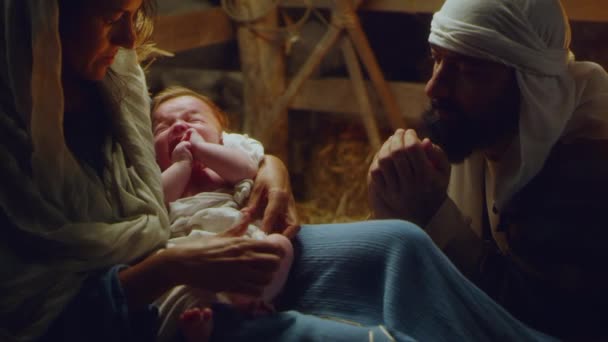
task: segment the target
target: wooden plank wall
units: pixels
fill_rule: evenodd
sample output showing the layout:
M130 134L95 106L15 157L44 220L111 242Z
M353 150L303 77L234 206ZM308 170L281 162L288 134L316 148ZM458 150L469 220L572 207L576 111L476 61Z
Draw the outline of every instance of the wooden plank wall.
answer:
M154 40L160 48L173 52L177 52L229 41L235 38L235 29L230 19L218 6L211 9L170 16L161 16L157 21L155 29ZM291 103L291 108L333 112L354 113L359 111L352 99L354 95L348 79L308 80ZM368 0L362 5L361 10L366 11L382 11L408 13L433 13L439 9L445 0ZM561 0L571 20L575 21L608 22L608 0ZM399 104L404 113L405 118L415 119L420 112L426 105L426 96L424 96L424 85L405 82L391 82L390 86L398 96ZM284 0L281 5L287 8L302 8L309 2L320 8L331 8L334 0Z
M413 13L433 13L437 11L445 1L443 0L367 0L361 7L362 10ZM580 21L608 22L608 2L605 0L561 0L563 5L571 20ZM283 0L283 6L288 7L304 7L308 1L304 0ZM310 0L317 8L332 8L333 0Z
M305 82L298 93L294 98L290 106L292 109L339 113L356 114L360 113L360 109L357 101L352 101L355 97L355 92L349 79L343 78L325 78L320 80L309 80ZM428 108L429 101L427 97L424 93L424 84L408 82L388 82L391 90L396 96L397 103L405 120L408 125L417 125L422 111ZM372 85L368 84L369 94L374 105L374 109L378 109L382 108L379 102L376 92L370 89ZM379 122L386 121L386 113L376 113L376 117Z
M230 20L220 7L207 10L191 12L183 14L166 16L160 16L157 21L154 35L154 39L160 47L172 52L176 52L228 41L235 38L234 29ZM383 11L407 13L433 13L439 9L444 0L367 0L360 9L366 11ZM608 22L608 0L561 0L571 20L579 21ZM306 6L306 0L284 0L282 6L287 7L302 7ZM330 8L333 2L332 0L310 0L317 8Z
M156 20L152 39L159 48L175 53L195 48L226 42L236 38L235 29L231 20L220 7L215 7L210 9L190 12L174 15L159 16Z

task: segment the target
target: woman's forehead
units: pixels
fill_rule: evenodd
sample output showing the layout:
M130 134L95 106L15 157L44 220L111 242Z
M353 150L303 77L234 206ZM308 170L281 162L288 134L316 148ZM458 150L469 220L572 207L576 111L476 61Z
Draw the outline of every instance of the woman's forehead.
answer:
M133 12L138 10L143 4L144 0L103 0L105 1L94 0L93 2L97 3L100 7L102 9L106 11L118 12L122 11L126 11Z

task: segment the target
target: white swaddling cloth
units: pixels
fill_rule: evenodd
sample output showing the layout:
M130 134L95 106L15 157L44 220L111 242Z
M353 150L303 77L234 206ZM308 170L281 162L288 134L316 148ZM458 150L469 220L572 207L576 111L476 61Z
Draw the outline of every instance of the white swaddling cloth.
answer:
M111 98L105 104L113 129L103 145L104 166L101 176L73 155L64 137L64 93L62 83L62 48L59 32L59 8L57 0L1 0L0 15L3 21L0 27L0 132L0 209L11 222L3 227L3 237L0 246L0 301L0 341L31 341L41 337L77 294L87 278L118 264L131 264L164 245L169 236L167 215L163 200L159 169L154 157L149 101L144 72L138 64L136 51L120 49L111 68L115 77L106 77L99 86Z
M236 184L232 189L219 189L213 192L203 192L190 197L182 198L170 203L170 222L171 238L168 247L184 241L184 237L195 235L205 235L221 233L233 227L241 221L242 215L240 209L244 207L253 187L253 180L245 179ZM261 143L245 134L230 133L222 132L223 145L229 147L240 150L248 155L257 166L264 159L264 149ZM259 228L260 224L249 224L249 226L245 236L257 239L262 239L267 235Z
M173 239L170 240L168 247L179 242L181 237L197 235L205 235L221 233L233 227L241 221L243 215L240 210L249 196L253 185L253 180L247 179L235 184L233 194L226 191L208 192L203 192L190 197L182 198L170 203L170 212L171 230ZM259 227L254 224L250 224L245 235L255 239L263 239L266 235Z
M214 192L202 192L192 196L176 200L170 204L171 238L167 244L167 249L183 243L187 243L193 238L203 235L214 235L225 231L239 223L243 215L239 209L244 205L251 192L253 181L248 178L235 185L232 194L225 189ZM158 332L157 341L173 341L177 330L177 322L179 317L186 309L196 307L206 307L217 301L231 303L231 298L223 293L214 293L189 286L181 285L173 288L155 302L159 309L160 319L160 327ZM260 240L265 238L266 234L255 224L249 224L247 231L244 236Z
M245 179L238 183L231 189L219 189L214 192L202 192L193 196L182 198L170 203L170 222L171 238L167 244L168 248L183 243L187 243L190 239L202 235L214 235L225 231L239 223L243 215L239 209L244 206L252 191L253 183L252 179ZM159 328L157 341L173 341L177 330L177 324L178 318L186 309L196 307L205 307L216 301L228 303L232 300L222 292L218 294L188 286L182 285L173 288L155 302L159 309ZM255 163L259 164L264 158L264 150L262 144L246 135L230 133L223 133L222 139L224 145L246 152ZM260 228L260 224L249 224L247 231L244 236L256 239L263 239L267 236Z

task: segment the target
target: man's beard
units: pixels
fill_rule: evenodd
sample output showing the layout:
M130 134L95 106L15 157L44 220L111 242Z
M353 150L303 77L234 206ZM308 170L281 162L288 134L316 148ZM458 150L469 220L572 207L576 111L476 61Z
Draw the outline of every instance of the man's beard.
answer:
M451 163L460 163L470 156L474 151L491 147L500 141L506 136L517 130L518 120L518 115L513 114L517 107L512 104L505 106L498 106L494 112L486 115L478 115L474 117L464 112L456 105L447 101L434 100L429 109L424 112L422 117L425 128L431 141L443 149ZM440 117L438 110L450 113L444 117Z

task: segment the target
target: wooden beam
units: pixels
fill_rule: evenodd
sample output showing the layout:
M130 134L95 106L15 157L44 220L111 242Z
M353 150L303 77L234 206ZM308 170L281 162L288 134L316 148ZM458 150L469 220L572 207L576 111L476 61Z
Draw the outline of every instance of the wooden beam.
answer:
M336 25L330 25L328 29L304 63L293 78L288 81L285 91L276 98L271 112L273 116L278 116L273 113L279 113L285 110L296 95L300 92L300 88L316 69L326 54L340 37L342 30Z
M239 53L243 75L244 113L243 131L261 142L267 152L280 158L287 166L288 162L288 118L287 107L277 111L272 110L277 98L285 93L285 61L282 44L277 44L280 38L278 12L278 8L274 7L265 16L249 24L239 23L237 33L239 48ZM274 0L238 0L236 5L240 13L261 13L270 6L275 6Z
M399 110L398 105L384 77L383 72L379 65L374 52L371 47L354 8L350 3L351 0L336 0L335 15L350 18L346 24L345 27L362 63L365 67L384 108L393 128L405 128L405 124Z
M445 0L367 0L361 6L361 10L412 13L433 13L439 10ZM569 16L570 20L581 21L608 22L608 6L606 6L606 0L561 0ZM282 4L283 7L305 7L308 0L284 0ZM333 7L334 0L309 0L317 8L323 8L328 9Z
M343 36L341 46L347 68L349 72L352 88L359 106L359 112L371 146L376 150L380 149L382 143L376 120L376 116L370 100L368 91L360 64L355 49L351 40Z
M235 31L230 19L219 6L210 9L191 12L181 14L161 16L157 18L154 29L153 40L159 48L172 52L177 52L224 42L229 41L235 38Z
M353 120L359 120L362 107L355 98L354 86L349 78L324 78L305 81L289 106L290 109L337 113L343 113L347 115L352 115ZM402 115L410 127L419 121L421 112L428 109L429 102L424 92L424 84L411 82L389 82L389 86L396 98ZM198 81L188 86L196 89L209 87L223 79L228 78L240 82L244 81L242 71L226 71L191 69L185 69L176 74L184 76L174 79L173 83L182 83L186 74L194 75ZM373 111L378 123L383 123L379 126L387 127L390 125L385 115L378 114L382 107L377 95L370 82L366 81L366 90L369 96ZM206 80L202 84L200 80Z
M362 110L358 102L353 100L356 97L350 80L346 78L324 78L322 79L308 80L302 86L290 105L291 109L325 112L346 113L359 114ZM419 122L421 113L428 108L429 102L424 91L424 84L420 83L402 82L389 82L389 87L394 94L403 117L409 126L414 126ZM382 107L377 95L369 82L367 82L368 92L377 111ZM385 121L385 126L390 126L385 115L377 115L376 117L379 122Z
M361 10L376 11L401 12L408 13L432 13L438 10L445 0L416 0L412 1L396 0L367 0L360 7ZM316 8L327 9L333 8L335 0L309 0ZM284 0L280 5L284 7L306 7L307 0Z
M579 21L608 22L608 3L604 0L562 0L562 3L570 19L570 20Z
M235 30L230 19L219 6L210 9L157 17L153 38L159 48L175 53L199 47L226 42L235 38ZM413 1L395 0L369 0L362 3L361 10L412 13L433 13L440 8L444 0L417 0ZM604 0L561 0L571 20L576 21L608 22L608 6L604 5ZM304 7L307 0L284 0L283 7ZM334 0L310 0L318 8L332 8Z

